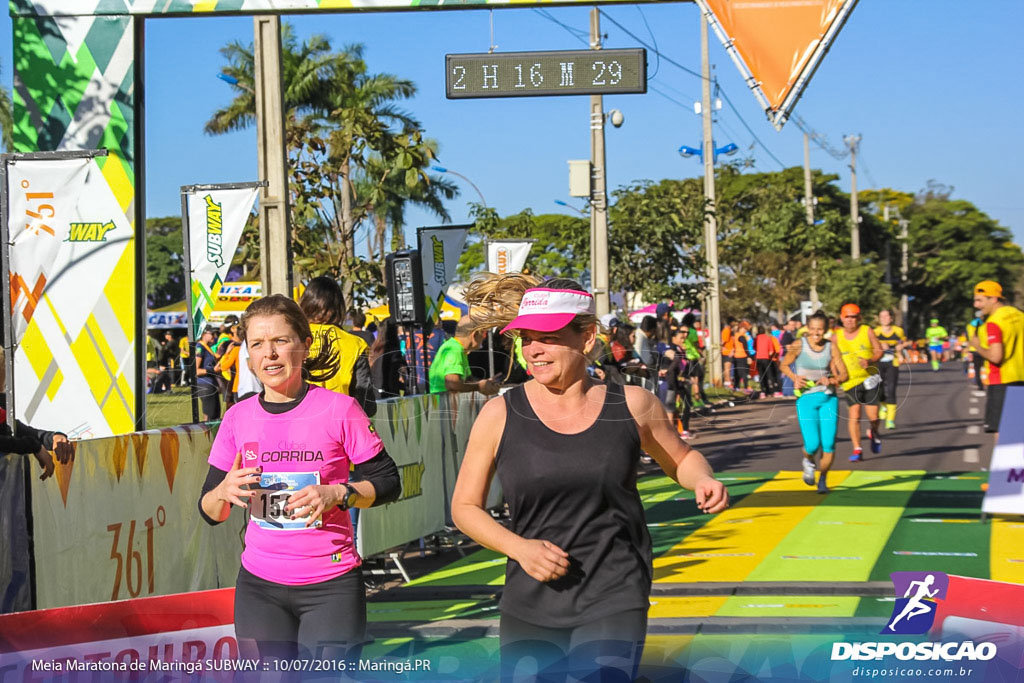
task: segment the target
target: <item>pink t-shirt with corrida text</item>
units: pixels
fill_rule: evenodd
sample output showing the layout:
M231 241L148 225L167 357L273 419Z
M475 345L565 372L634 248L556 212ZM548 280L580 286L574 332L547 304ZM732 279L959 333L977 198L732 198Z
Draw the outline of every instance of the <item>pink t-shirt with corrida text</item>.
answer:
M266 411L255 396L240 402L227 411L212 446L208 464L228 472L238 452L243 454L242 467L263 466L261 485L265 488L277 485L282 489L267 498L280 516L288 495L313 481L333 485L349 481L350 465L366 462L382 451L382 444L367 416L352 397L310 385L307 394L297 406L282 414L273 414ZM349 513L335 506L324 513L320 525L306 528L295 522L270 522L252 517L248 523L241 563L249 572L268 581L289 585L319 583L343 574L362 563L354 547L354 536Z

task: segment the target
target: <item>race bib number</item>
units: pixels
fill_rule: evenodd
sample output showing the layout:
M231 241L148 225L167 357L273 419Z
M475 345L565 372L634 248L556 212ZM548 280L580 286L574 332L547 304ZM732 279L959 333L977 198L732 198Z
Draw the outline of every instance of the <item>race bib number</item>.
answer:
M291 513L285 511L290 495L309 485L317 485L321 482L319 472L288 472L286 473L265 473L261 475L259 488L254 489L256 494L250 500L249 511L253 522L261 528L271 530L301 530L317 528L322 525L322 520L318 519L311 525L307 526L310 516L291 518Z

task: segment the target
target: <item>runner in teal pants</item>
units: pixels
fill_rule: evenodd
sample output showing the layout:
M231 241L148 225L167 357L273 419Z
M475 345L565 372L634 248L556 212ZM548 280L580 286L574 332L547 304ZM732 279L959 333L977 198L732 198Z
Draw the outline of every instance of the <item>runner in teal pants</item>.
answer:
M819 310L807 320L807 335L790 345L781 365L782 372L793 380L797 397L796 404L798 419L804 443L803 480L809 485L814 485L815 457L820 449L821 455L818 465L820 473L817 484L819 493L827 493L827 472L833 463L838 419L838 400L836 396L836 386L846 378L846 369L836 346L824 338L828 318Z

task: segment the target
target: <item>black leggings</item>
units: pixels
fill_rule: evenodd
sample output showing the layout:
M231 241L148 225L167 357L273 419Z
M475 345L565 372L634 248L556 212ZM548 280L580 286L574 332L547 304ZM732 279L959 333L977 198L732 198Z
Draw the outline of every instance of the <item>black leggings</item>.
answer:
M240 648L254 643L261 659L329 658L334 659L357 658L366 639L366 615L365 592L361 568L357 567L337 577L319 583L303 585L286 585L264 580L241 567L237 578L234 609L235 629Z
M576 627L566 628L553 628L535 625L503 613L500 620L501 676L502 681L534 680L545 683L570 680L613 682L628 683L636 678L646 636L647 622L647 610L637 609L618 613Z
M885 363L878 363L877 367L882 380L883 396L882 402L888 404L897 404L896 392L898 384L899 374L899 367L887 362Z
M778 376L778 365L774 360L768 359L756 359L757 372L761 386L761 391L765 396L769 396L775 393L781 392L781 382Z

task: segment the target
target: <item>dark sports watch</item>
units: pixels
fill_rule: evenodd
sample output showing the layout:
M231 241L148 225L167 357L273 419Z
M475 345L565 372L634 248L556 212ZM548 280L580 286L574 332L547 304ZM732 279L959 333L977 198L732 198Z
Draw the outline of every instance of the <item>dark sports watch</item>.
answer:
M358 492L350 483L343 483L342 486L346 488L346 492L338 506L342 511L347 510L355 506L355 503L359 496Z

